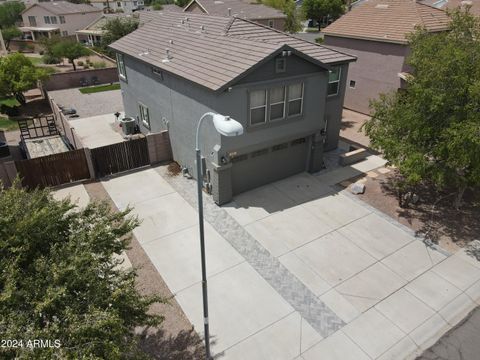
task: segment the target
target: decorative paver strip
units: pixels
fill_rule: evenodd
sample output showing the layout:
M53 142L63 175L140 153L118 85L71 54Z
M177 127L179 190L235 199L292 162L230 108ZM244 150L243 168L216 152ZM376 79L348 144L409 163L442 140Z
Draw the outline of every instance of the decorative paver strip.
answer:
M246 260L297 312L322 336L326 337L343 327L345 323L279 261L274 257L234 219L223 209L215 204L210 196L204 196L204 209L205 220L209 222ZM197 206L196 188L192 182L181 176L169 176L165 167L158 167L157 171L183 198L193 206Z

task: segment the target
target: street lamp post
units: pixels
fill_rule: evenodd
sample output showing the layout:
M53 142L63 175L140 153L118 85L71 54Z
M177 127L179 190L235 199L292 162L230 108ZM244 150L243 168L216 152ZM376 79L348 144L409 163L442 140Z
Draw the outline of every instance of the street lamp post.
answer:
M206 112L200 119L197 126L196 137L196 156L197 178L198 206L200 243L201 255L202 279L203 308L204 320L204 330L206 353L206 359L209 360L211 359L209 335L208 297L207 288L206 262L205 249L204 228L203 205L203 194L202 190L203 186L203 178L199 137L200 129L204 119L209 116L212 117L213 122L216 129L219 133L225 136L237 136L243 134L243 128L241 124L227 116L222 115L210 112Z

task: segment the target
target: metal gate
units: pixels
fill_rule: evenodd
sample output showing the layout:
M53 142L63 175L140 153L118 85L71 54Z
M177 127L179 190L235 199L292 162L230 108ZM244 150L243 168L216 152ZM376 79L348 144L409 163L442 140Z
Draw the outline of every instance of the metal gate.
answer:
M132 140L105 146L92 149L91 150L92 161L95 172L95 177L100 178L109 175L148 165L150 164L148 150L147 140L145 137L138 139Z

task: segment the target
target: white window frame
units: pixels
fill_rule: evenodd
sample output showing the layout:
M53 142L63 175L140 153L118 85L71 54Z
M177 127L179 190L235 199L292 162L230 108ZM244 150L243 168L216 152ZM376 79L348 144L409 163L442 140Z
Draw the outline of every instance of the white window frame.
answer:
M126 69L124 59L124 55L120 53L116 53L117 67L117 71L118 69L119 76L122 80L127 81Z
M61 15L60 14L59 19L60 24L64 24L66 23L65 18L65 16Z
M36 16L28 16L29 25L32 26L37 26L36 20Z
M335 66L335 68L338 68L339 72L338 80L330 81L329 77L328 79L327 92L327 96L330 97L336 96L339 94L340 88L340 84L342 73L342 68L339 66ZM336 93L328 94L329 89L328 89L330 84L334 84L332 83L337 83L337 89ZM329 76L331 71L330 70L328 75Z
M276 86L268 89L267 94L268 92L268 97L267 101L268 107L268 121L270 122L274 122L279 121L285 119L286 115L286 107L287 93L287 89L285 85L280 85L282 86ZM272 103L271 100L271 90L275 88L279 88L280 87L284 88L283 89L283 101ZM274 105L282 104L283 102L283 107L282 117L277 118L273 119L271 117L271 112L272 114L271 107Z
M249 125L252 126L257 126L262 125L267 123L268 109L268 97L269 95L267 89L254 89L248 93L249 97ZM263 91L265 95L265 101L264 105L262 105L254 107L251 106L251 93L258 91ZM264 122L258 123L253 124L252 121L252 110L258 109L260 108L265 108Z
M139 107L140 119L143 126L150 130L151 130L150 116L149 112L149 108L145 105L144 104L139 102ZM146 112L147 118L145 118L145 110Z
M50 18L51 24L58 24L58 20L56 16L51 16Z
M248 92L249 100L249 127L255 127L265 125L269 123L275 123L284 120L297 118L303 116L304 98L304 82L297 82L287 83L282 85L272 86L267 88L257 89L253 89ZM284 91L283 112L283 116L275 119L271 119L271 106L280 104L280 102L271 103L271 96L270 94L271 90L279 87L283 87ZM251 103L250 94L255 91L265 91L265 105L251 107ZM265 108L265 121L260 123L252 124L252 110L259 108ZM299 83L301 86L301 96L297 98L291 99L289 101L289 87L292 85L298 85ZM289 115L289 106L290 102L296 101L300 100L300 112L295 114Z
M289 87L292 85L297 85L298 83L296 82L294 83L288 84L287 89L287 100L288 106L286 110L286 114L287 118L291 118L304 115L303 114L304 96L304 82L301 82L301 97L292 99L289 99L288 94L289 96ZM300 113L291 115L289 115L289 112L290 102L297 101L301 99L300 106Z
M50 17L51 16L44 16L44 23L47 24L51 24Z

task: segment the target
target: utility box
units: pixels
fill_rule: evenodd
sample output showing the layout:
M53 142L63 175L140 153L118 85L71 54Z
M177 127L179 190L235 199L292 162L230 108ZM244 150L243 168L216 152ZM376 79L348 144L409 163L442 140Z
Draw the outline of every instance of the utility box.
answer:
M129 117L124 117L120 122L124 135L133 135L135 132L135 118Z

